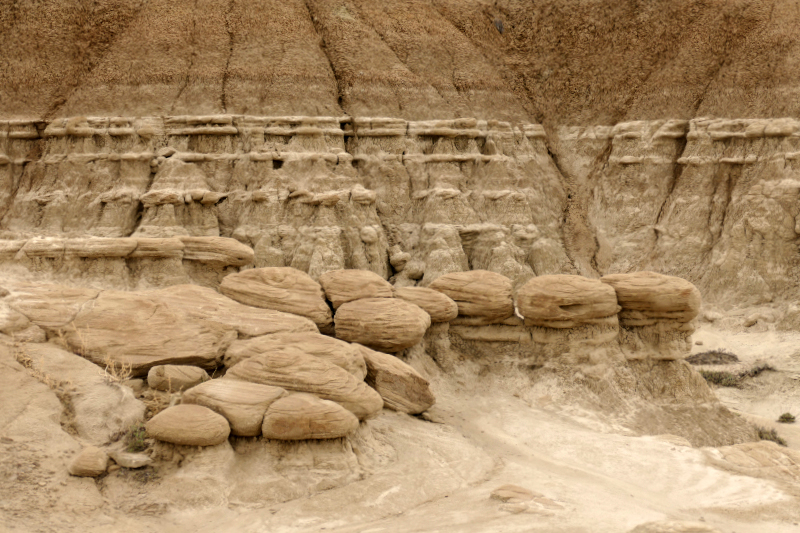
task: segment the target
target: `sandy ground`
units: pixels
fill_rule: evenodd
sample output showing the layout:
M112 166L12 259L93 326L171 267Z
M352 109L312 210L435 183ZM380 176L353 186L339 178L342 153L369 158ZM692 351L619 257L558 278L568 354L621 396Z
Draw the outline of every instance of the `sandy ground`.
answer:
M800 532L800 461L794 461L773 444L763 444L761 464L745 468L725 460L725 449L693 448L677 436L626 436L595 421L580 419L554 407L536 408L507 392L455 385L447 390L438 390L438 402L425 420L386 411L369 425L372 436L393 443L393 460L374 466L372 473L349 485L284 503L262 506L232 502L225 508L173 510L162 516L135 516L107 508L82 525L79 514L63 524L63 530L196 532L291 533L324 531L369 533L398 532L625 532L646 521L673 520L705 523L727 533ZM715 389L723 403L763 425L776 427L792 449L800 451L800 426L773 423L779 414L788 410L800 416L800 381L793 379L800 371L800 334L753 333L731 334L703 327L694 337L703 343L694 352L723 347L739 355L743 365L766 361L779 371L762 374L740 389ZM511 483L536 492L536 498L522 503L506 503L490 498L493 489Z

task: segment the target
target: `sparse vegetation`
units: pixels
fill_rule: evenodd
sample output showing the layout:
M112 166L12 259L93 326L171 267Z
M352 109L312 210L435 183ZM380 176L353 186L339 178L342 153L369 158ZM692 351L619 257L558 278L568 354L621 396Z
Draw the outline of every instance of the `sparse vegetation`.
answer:
M690 356L685 360L694 365L718 365L735 363L739 362L739 358L735 354L722 350L710 350Z
M787 446L786 441L778 435L775 429L767 428L759 426L755 429L757 429L758 436L760 440L768 440L776 443L782 446Z
M738 373L734 373L726 371L715 371L701 370L700 373L707 382L713 384L725 387L732 387L737 388L741 387L745 379L756 377L762 373L768 371L776 371L773 367L767 364L760 364L750 369Z
M132 452L139 452L143 451L148 447L145 440L146 436L145 426L140 423L134 423L129 430L126 437L127 451Z
M783 423L794 423L796 419L795 420L795 416L788 412L784 412L778 419L778 422Z

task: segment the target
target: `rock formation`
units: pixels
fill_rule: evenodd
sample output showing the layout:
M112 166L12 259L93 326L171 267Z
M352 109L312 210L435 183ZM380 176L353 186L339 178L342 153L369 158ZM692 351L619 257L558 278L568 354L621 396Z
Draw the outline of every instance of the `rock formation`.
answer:
M166 442L182 445L193 446L211 446L223 443L228 437L230 433L230 427L227 420L222 416L207 408L199 405L184 404L170 407L156 415L146 424L147 435Z
M431 317L419 307L401 299L389 298L365 298L343 304L337 311L334 318L337 337L350 342L359 343L380 350L395 352L414 346L420 342L431 323Z
M335 402L321 399L316 396L308 394L294 393L274 402L265 413L262 432L265 438L284 440L326 439L343 437L357 429L359 422L355 415Z

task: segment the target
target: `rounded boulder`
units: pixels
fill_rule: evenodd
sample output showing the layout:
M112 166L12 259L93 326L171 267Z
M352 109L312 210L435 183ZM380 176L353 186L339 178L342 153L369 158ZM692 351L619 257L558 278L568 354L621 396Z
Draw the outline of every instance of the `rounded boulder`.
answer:
M516 296L516 307L518 312L524 319L526 325L559 328L571 328L586 324L591 324L615 315L619 310L615 292L607 285L599 281L575 275L546 275L533 278L519 289Z
M329 439L343 437L357 429L359 425L357 417L349 411L333 401L324 400L310 394L293 394L275 401L265 413L262 428L262 433L265 438L283 440Z
M146 425L146 432L148 436L162 441L180 445L199 446L210 446L223 443L228 437L230 433L230 425L224 417L205 407L199 405L181 404L169 408L155 415Z
M699 312L702 301L700 291L690 282L678 277L644 271L627 274L617 274L604 276L600 280L614 289L621 308L620 321L625 325L649 325L658 320L675 320L679 322L688 322L695 318Z
M499 322L511 317L513 313L512 286L511 280L500 274L484 270L475 270L462 272L454 272L440 276L430 283L429 288L442 293L455 301L458 307L458 314L467 317L479 317L484 319L488 322Z
M419 307L429 314L433 323L448 322L456 318L458 314L458 306L456 302L441 292L429 288L421 287L404 287L396 289L395 293L397 298L407 301Z
M431 323L430 315L418 306L401 299L391 298L367 298L346 303L339 308L334 316L336 336L340 339L350 342L358 343L380 351L397 352L415 345L420 342Z
M328 299L332 304L335 310L344 304L355 300L367 298L394 298L394 291L392 285L376 273L366 270L350 269L328 271L320 276L319 281Z

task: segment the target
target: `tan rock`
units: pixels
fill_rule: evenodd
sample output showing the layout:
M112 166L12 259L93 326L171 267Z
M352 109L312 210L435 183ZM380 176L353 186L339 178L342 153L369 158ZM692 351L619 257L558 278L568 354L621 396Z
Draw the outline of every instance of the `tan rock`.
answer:
M489 321L501 321L513 315L512 288L512 282L506 277L496 273L484 270L474 270L462 272L454 272L440 276L431 283L428 287L444 294L457 302L459 315L485 318Z
M230 433L230 427L228 421L222 416L203 406L187 404L180 404L166 409L153 417L146 425L146 433L150 437L163 441L181 445L198 446L210 446L219 444L225 441Z
M383 401L377 392L343 369L329 362L309 354L294 346L283 346L267 354L257 355L246 359L229 369L224 379L236 379L278 387L297 392L307 392L338 403L362 420L382 410Z
M649 325L660 319L669 319L681 322L689 322L697 316L702 302L699 290L691 283L681 278L646 271L627 274L615 274L602 277L601 281L613 287L622 308L620 315L620 324L628 326Z
M498 487L498 488L491 492L490 498L506 503L511 502L519 502L532 500L536 497L540 495L528 489L515 485L509 484Z
M129 452L117 449L109 451L109 456L121 467L132 469L142 468L151 465L152 461L151 457L144 453Z
M355 344L361 351L367 364L368 371L366 382L380 394L384 401L384 406L394 410L411 414L422 413L435 403L435 397L430 389L430 383L419 374L416 370L393 355L375 351L363 346Z
M86 288L75 288L58 285L49 285L37 284L17 287L14 294L9 299L9 306L23 315L36 325L46 329L61 327L68 323L73 319L84 304L97 297L100 291Z
M208 236L190 237L181 235L180 239L184 246L184 259L208 263L220 263L224 265L242 266L252 264L254 259L254 253L253 249L231 238Z
M284 389L261 384L229 379L215 379L196 386L186 391L183 395L182 400L184 404L195 404L204 406L224 416L229 422L232 434L242 436L256 436L260 434L265 411L276 400L286 394Z
M701 522L675 521L664 521L650 522L638 525L633 529L628 533L720 533L720 530Z
M403 287L395 290L395 296L418 306L430 315L432 323L447 322L456 318L458 314L458 304L443 293L430 288L420 287Z
M264 416L262 431L265 438L284 440L328 439L343 437L357 429L359 424L358 418L349 411L337 403L319 398L310 394L297 393L289 395L274 402L269 408Z
M605 284L599 281L575 275L546 275L533 278L518 290L516 296L516 309L524 317L526 325L559 328L572 328L580 325L596 323L600 319L615 315L619 310L615 293Z
M334 316L336 335L340 339L365 345L375 349L390 352L396 352L410 347L420 342L431 323L430 315L417 306L404 300L393 298L366 298L342 304Z
M137 248L137 240L127 237L125 238L89 238L69 239L65 240L65 254L90 259L118 257L126 257Z
M102 449L92 446L82 449L82 451L70 462L68 469L69 473L74 476L85 477L96 477L105 473L108 466L108 455Z
M329 271L320 276L319 281L328 300L330 300L335 310L345 303L364 298L394 298L393 286L380 276L370 271L364 270L346 269Z
M364 380L367 374L367 368L361 353L349 343L317 333L296 333L294 334L281 334L269 335L246 340L238 340L233 342L226 352L224 359L225 366L229 368L249 357L256 355L268 354L274 350L287 346L295 347L305 353L327 361L340 367L352 374L359 380Z
M201 368L195 366L183 365L158 365L149 369L147 377L148 386L153 389L170 392L176 392L188 389L209 380L210 378L207 372Z
M332 313L328 306L321 286L304 272L290 267L268 267L247 270L226 276L220 286L220 292L237 301L247 305L299 315L310 319L323 331L332 325Z

